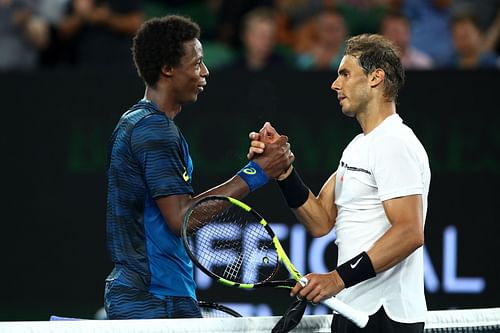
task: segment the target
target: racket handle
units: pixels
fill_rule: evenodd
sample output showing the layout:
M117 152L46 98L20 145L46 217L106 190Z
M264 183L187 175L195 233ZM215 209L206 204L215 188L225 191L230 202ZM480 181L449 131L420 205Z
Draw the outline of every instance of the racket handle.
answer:
M364 328L367 324L369 317L366 313L355 309L343 302L334 297L322 300L321 302L333 310L337 312L361 328ZM305 277L301 277L298 282L304 287L308 284L309 280Z
M355 309L343 302L333 297L326 299L322 300L321 302L333 310L337 312L351 321L357 325L358 327L363 328L366 326L369 319L369 316L365 313Z

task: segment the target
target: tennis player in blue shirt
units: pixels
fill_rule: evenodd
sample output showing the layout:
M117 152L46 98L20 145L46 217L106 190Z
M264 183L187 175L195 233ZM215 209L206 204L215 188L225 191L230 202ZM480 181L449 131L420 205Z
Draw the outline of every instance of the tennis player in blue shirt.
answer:
M276 177L289 167L294 159L286 136L282 136L275 144L266 146L266 152L250 162L226 182L196 196L191 185L193 166L186 141L173 119L180 112L184 103L195 102L207 83L209 72L203 61L203 49L199 40L200 30L197 24L184 17L172 15L145 21L134 38L132 50L135 66L146 87L144 98L122 115L111 137L107 174L108 184L107 209L107 243L114 268L106 279L105 294L105 309L109 319L184 318L201 317L196 298L192 264L184 249L179 235L184 214L193 203L208 195L218 194L241 198L267 183L268 179Z

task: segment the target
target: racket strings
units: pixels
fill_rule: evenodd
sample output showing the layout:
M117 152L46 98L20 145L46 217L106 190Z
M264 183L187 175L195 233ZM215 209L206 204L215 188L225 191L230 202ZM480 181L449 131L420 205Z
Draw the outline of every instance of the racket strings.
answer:
M278 266L278 257L270 236L260 222L257 216L233 205L228 206L228 202L220 202L209 200L199 205L192 213L190 217L191 233L190 249L201 265L218 276L237 283L246 283L253 284L270 279L276 271Z
M244 257L241 252L237 259L233 262L227 265L224 270L223 275L222 277L226 278L232 281L237 280L243 263Z

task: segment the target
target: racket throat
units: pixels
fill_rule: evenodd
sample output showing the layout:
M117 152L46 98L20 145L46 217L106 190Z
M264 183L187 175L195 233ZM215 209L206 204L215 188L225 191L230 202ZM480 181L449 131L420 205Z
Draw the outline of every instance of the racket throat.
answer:
M294 287L297 282L295 279L285 279L287 280L268 281L258 284L255 285L255 287L266 287L281 288L290 289Z

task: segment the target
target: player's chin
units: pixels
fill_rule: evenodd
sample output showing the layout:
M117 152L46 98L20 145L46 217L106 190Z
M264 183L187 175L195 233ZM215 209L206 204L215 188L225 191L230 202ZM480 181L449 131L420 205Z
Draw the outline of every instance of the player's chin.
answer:
M191 95L188 102L191 103L193 103L197 101L198 99L198 93L195 93Z
M342 109L342 113L347 116L350 117L355 117L356 113L351 109L344 107Z

